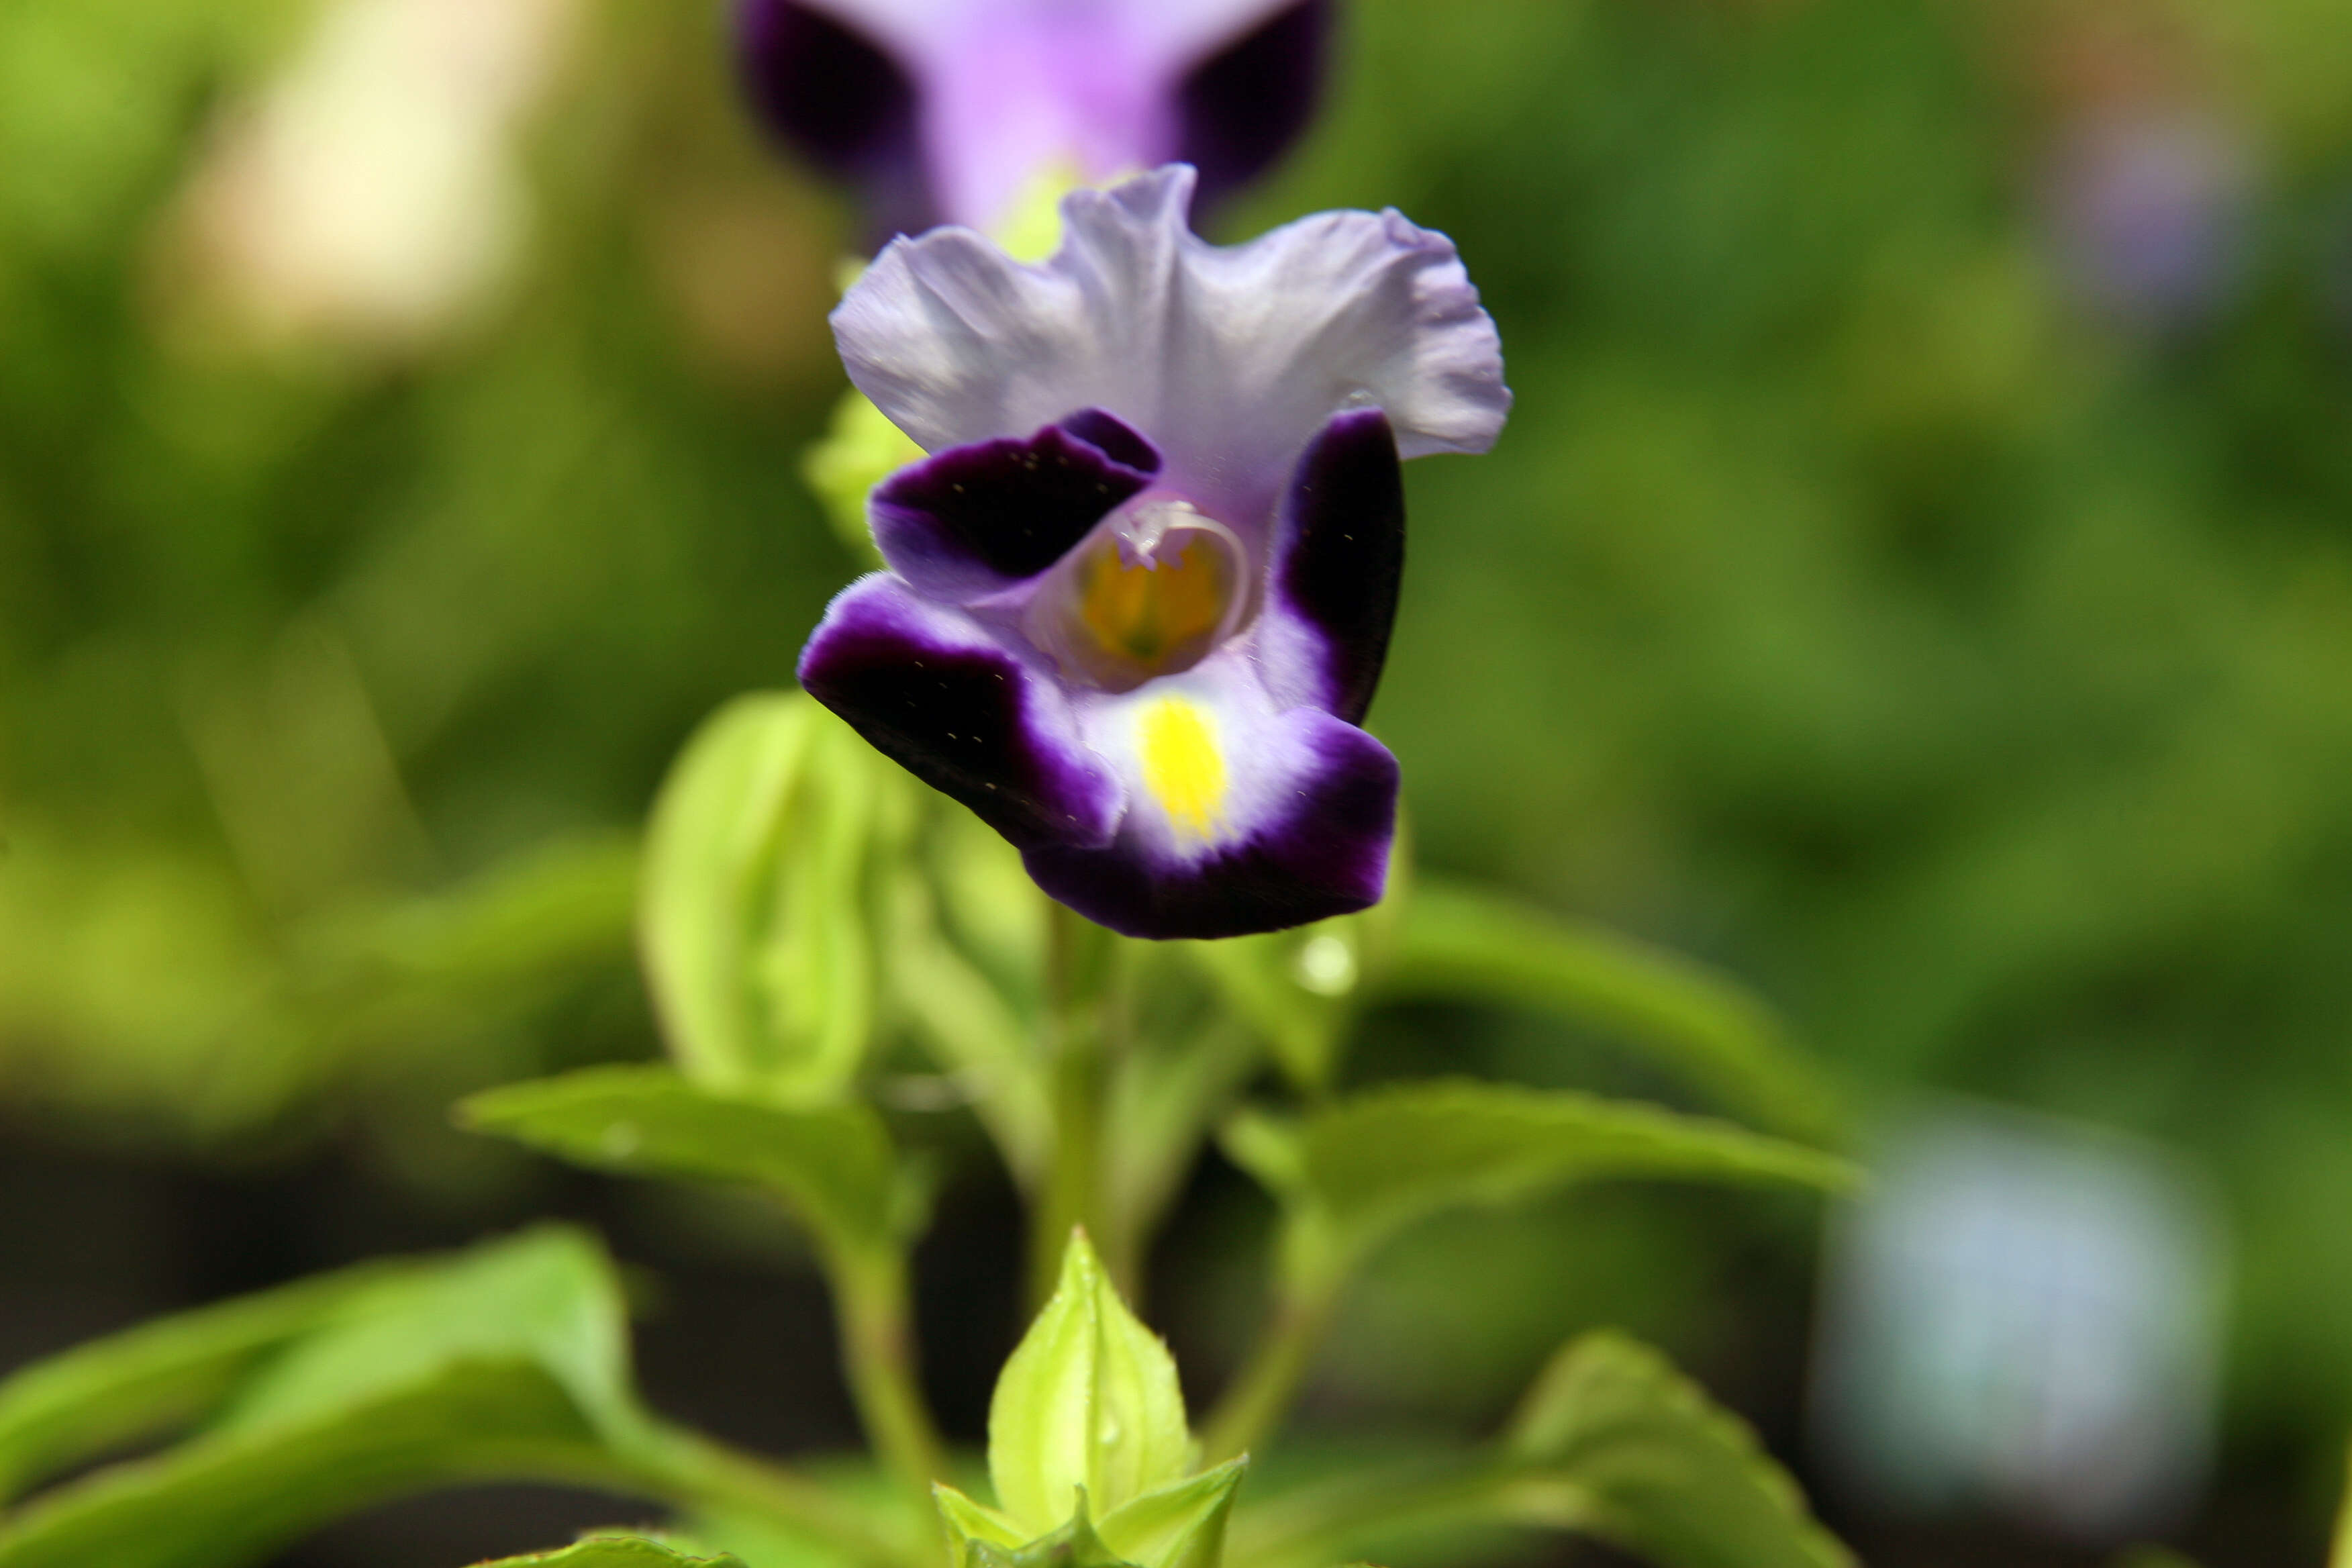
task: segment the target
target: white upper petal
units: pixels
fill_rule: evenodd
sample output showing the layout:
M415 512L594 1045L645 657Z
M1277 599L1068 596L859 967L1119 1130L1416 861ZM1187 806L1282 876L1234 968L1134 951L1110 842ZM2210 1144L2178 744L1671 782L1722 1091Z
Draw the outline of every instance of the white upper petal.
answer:
M1171 76L1240 37L1294 0L800 0L803 4L891 47L910 62L922 63L950 51L976 23L1017 29L1071 21L1118 31L1130 38L1161 72Z
M1083 406L1101 406L1131 424L1162 449L1169 480L1244 523L1271 505L1293 459L1325 420L1344 406L1378 405L1389 416L1402 457L1486 448L1508 410L1497 336L1449 240L1390 211L1316 214L1236 247L1210 247L1185 226L1193 171L1172 164L1108 192L1078 191L1065 201L1063 248L1041 266L1021 266L973 231L948 227L891 243L833 314L835 332L853 382L928 450L1030 431Z
M1129 25L1158 58L1179 68L1191 66L1246 33L1295 0L1111 0L1130 17Z

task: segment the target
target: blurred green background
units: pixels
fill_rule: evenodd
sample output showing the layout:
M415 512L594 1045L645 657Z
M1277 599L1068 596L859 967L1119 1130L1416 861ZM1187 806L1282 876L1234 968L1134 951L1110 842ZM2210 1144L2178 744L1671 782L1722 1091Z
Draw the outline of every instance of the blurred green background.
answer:
M1864 1101L1936 1086L2136 1129L2207 1165L2237 1237L2221 1472L2190 1541L2215 1565L2315 1555L2352 1408L2352 26L2336 0L1362 0L1349 6L1329 112L1278 178L1219 221L1229 238L1328 205L1394 205L1455 237L1502 331L1517 409L1495 455L1413 465L1412 571L1375 728L1402 758L1422 858L1709 959L1762 990ZM381 1208L440 1216L352 1231L397 1238L529 1211L546 1179L444 1127L448 1099L477 1085L654 1048L627 947L631 836L675 747L727 695L787 682L801 639L855 565L797 477L842 384L822 321L852 215L761 143L735 98L715 5L661 0L517 0L438 7L480 68L459 82L296 0L0 0L0 1118L14 1129L6 1205L35 1210L55 1170L189 1173L219 1194L341 1161ZM1318 1397L1324 1413L1486 1420L1570 1327L1611 1318L1665 1342L1790 1446L1804 1350L1809 1220L1719 1198L1631 1194L1460 1226L1399 1251L1357 1306ZM1536 1022L1426 1010L1376 1019L1355 1075L1442 1069L1627 1087L1586 1043ZM195 1271L75 1309L57 1229L6 1222L7 1360L278 1266ZM1213 1172L1171 1241L1167 1314L1214 1366L1260 1216ZM1873 1562L1968 1561L1892 1535ZM1469 1267L1496 1281L1469 1305L1443 1286Z

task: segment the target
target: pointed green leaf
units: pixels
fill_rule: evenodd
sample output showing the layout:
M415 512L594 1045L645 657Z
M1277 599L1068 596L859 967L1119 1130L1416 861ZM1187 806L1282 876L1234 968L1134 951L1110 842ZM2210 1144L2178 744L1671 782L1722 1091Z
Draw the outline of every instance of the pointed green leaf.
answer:
M24 1368L0 1383L0 1498L13 1497L32 1483L142 1438L203 1418L219 1408L240 1380L258 1363L317 1324L348 1298L403 1271L400 1265L372 1264L135 1327Z
M694 1555L658 1541L638 1536L600 1535L584 1539L571 1546L553 1551L500 1559L480 1564L477 1568L744 1568L740 1559L729 1554Z
M760 1088L806 1102L838 1097L859 1065L873 1035L877 963L866 875L875 840L904 833L909 807L904 780L846 726L801 693L740 697L710 718L680 754L655 805L646 851L638 922L648 976L669 1047L688 1073L721 1089Z
M996 1385L990 1413L989 1462L999 1503L1017 1526L1038 1534L1069 1521L1082 1493L1092 1509L1115 1511L1131 1499L1181 1478L1192 1464L1192 1447L1174 1363L1164 1344L1135 1318L1108 1280L1082 1231L1067 1244L1058 1287L1007 1363Z
M105 1468L30 1501L0 1526L0 1568L226 1568L259 1560L324 1520L400 1495L460 1482L495 1479L586 1481L627 1489L640 1468L632 1458L654 1440L627 1385L620 1296L608 1264L592 1241L551 1229L485 1246L438 1265L421 1265L363 1285L260 1368L209 1431L156 1457Z
M1077 1514L1055 1531L1016 1548L1004 1548L977 1538L967 1544L967 1554L956 1568L1136 1568L1124 1563L1103 1543L1092 1527L1081 1498Z
M1105 1545L1120 1558L1141 1568L1220 1568L1227 1524L1236 1491L1249 1463L1244 1456L1215 1467L1199 1476L1139 1496L1106 1516L1096 1528Z
M955 1488L940 1483L933 1486L933 1495L950 1541L952 1559L960 1564L967 1559L971 1542L980 1542L1008 1550L1024 1544L1029 1535L1002 1512L981 1504Z
M457 1111L462 1123L594 1168L754 1186L782 1196L828 1247L848 1256L898 1247L911 1228L919 1207L908 1189L886 1129L869 1107L853 1104L793 1109L698 1086L663 1066L596 1068L488 1091L465 1100Z
M1612 1331L1581 1337L1560 1352L1537 1383L1505 1440L1515 1478L1500 1491L1504 1514L1523 1522L1587 1531L1671 1568L1851 1568L1852 1555L1811 1518L1795 1484L1764 1452L1749 1429L1649 1348Z
M1452 1205L1505 1203L1573 1182L1601 1178L1651 1177L1780 1184L1838 1190L1852 1184L1858 1173L1843 1160L1720 1122L1580 1093L1466 1080L1434 1080L1375 1090L1311 1114L1291 1131L1255 1116L1239 1119L1225 1139L1231 1153L1285 1199L1294 1222L1293 1247L1311 1234L1321 1255L1315 1268L1343 1267L1404 1225Z
M1423 882L1402 910L1391 955L1375 976L1383 997L1479 998L1541 1010L1605 1031L1651 1052L1678 1075L1729 1110L1793 1137L1821 1142L1836 1138L1843 1121L1838 1095L1821 1070L1790 1046L1780 1021L1760 999L1712 970L1597 926L1575 923L1467 888Z

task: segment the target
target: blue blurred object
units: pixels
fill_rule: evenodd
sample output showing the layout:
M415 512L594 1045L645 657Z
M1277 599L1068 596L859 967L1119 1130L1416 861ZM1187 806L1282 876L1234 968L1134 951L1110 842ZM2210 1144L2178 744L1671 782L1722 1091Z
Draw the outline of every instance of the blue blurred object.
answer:
M1968 1103L1938 1102L1895 1126L1882 1146L1879 1186L1832 1233L1813 1379L1817 1436L1833 1471L1859 1502L1889 1512L1993 1511L2069 1538L2114 1542L2164 1531L2199 1501L2211 1452L2225 1250L2221 1225L2200 1184L2169 1152L2089 1126Z
M2051 239L2065 282L2090 309L2122 324L2157 331L2191 326L2211 320L2233 297L2244 273L2257 163L2242 128L2221 116L2196 110L2116 109L2084 115L2063 132L2055 149L2048 191Z

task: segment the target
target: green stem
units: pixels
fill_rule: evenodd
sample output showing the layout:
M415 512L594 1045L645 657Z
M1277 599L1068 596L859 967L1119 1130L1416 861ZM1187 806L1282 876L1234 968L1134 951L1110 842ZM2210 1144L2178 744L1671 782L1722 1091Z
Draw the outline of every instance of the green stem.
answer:
M1335 1272L1327 1282L1286 1287L1244 1366L1212 1412L1202 1434L1204 1464L1221 1463L1254 1447L1274 1431L1288 1410L1330 1324L1338 1303L1339 1279Z
M697 1508L738 1510L819 1538L864 1568L908 1568L916 1560L909 1544L878 1531L868 1519L843 1503L834 1491L773 1462L744 1453L696 1432L665 1425L626 1456L606 1456L615 1462L600 1479L642 1488L656 1496Z
M830 1270L835 1289L845 1373L864 1426L876 1451L912 1491L922 1512L929 1512L930 1484L947 1476L943 1447L917 1378L905 1255L892 1249L834 1258Z
M1064 1248L1074 1226L1087 1228L1116 1284L1132 1270L1132 1249L1109 1223L1102 1176L1102 1142L1111 1013L1110 977L1117 938L1057 903L1050 904L1045 1049L1049 1072L1054 1144L1044 1194L1034 1205L1030 1260L1030 1302L1033 1311L1051 1295Z

